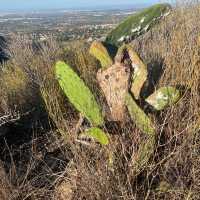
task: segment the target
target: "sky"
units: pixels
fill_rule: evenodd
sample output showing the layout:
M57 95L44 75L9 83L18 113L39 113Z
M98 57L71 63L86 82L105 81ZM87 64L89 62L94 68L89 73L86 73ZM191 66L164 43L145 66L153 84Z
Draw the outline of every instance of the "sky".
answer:
M61 9L61 8L65 9L69 9L74 8L72 9L87 8L96 8L100 7L113 6L128 5L147 4L151 4L159 2L159 0L0 0L0 10L8 11L11 10L29 10L48 9Z

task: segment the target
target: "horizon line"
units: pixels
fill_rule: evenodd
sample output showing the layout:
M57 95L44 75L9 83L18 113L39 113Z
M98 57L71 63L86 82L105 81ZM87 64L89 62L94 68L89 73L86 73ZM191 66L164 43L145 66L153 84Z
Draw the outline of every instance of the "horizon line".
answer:
M33 11L31 12L44 11L52 11L59 10L76 11L87 11L104 10L115 10L132 9L137 9L144 8L147 6L153 5L158 3L135 3L133 4L114 4L106 5L88 6L77 6L62 8L64 7L58 8L28 8L6 9L1 9L0 7L0 12L28 12Z

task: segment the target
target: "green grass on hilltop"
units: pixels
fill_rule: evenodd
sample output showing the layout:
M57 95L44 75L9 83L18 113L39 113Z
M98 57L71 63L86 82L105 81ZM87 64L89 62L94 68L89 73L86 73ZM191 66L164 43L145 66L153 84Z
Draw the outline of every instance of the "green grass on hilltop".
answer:
M168 4L157 4L153 6L133 15L132 15L126 19L113 30L108 35L106 39L106 43L118 46L119 45L126 39L135 38L145 32L149 30L149 28L153 26L161 17L168 13L171 8L172 7Z

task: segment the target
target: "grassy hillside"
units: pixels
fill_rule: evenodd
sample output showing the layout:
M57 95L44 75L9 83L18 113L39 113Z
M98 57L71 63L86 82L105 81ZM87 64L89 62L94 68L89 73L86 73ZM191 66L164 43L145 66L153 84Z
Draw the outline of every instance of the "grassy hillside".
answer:
M140 35L146 32L158 21L170 12L171 6L168 4L158 4L153 6L135 14L131 16L126 19L113 30L109 33L106 39L106 43L118 46L119 45L125 41L128 41L135 38Z
M0 62L4 62L2 61L7 60L8 56L7 54L6 56L6 52L5 52L7 47L7 43L5 38L4 37L0 35Z
M122 123L109 122L107 116L104 117L105 123L100 128L109 134L109 145L103 147L99 144L87 139L81 141L81 132L87 129L90 125L86 118L80 126L80 117L78 112L65 96L58 84L58 80L55 76L55 63L60 60L66 61L80 77L95 96L95 98L105 114L107 110L107 104L97 81L96 76L100 66L96 59L89 54L89 44L81 41L66 43L61 46L56 42L52 40L46 45L42 45L40 50L35 51L25 38L14 38L9 46L12 59L0 66L0 131L5 128L5 134L0 136L0 179L0 200L3 193L5 200L10 200L7 196L11 196L13 200L104 200L167 200L200 199L200 50L200 23L199 6L193 5L186 8L176 8L172 10L170 16L143 35L137 38L130 44L148 67L148 79L143 89L143 96L149 96L153 90L166 86L173 86L181 90L183 96L176 104L163 111L155 111L141 100L137 101L137 105L143 106L144 111L155 125L155 148L147 164L138 174L134 169L136 162L135 158L141 143L145 143L147 136L136 126L136 121L131 119L128 113ZM3 169L1 174L1 165Z

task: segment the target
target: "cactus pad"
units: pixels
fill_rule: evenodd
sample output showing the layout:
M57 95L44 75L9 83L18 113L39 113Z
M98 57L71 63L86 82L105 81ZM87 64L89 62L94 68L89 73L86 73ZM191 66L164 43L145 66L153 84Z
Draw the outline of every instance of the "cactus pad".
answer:
M135 157L134 158L133 162L135 171L137 172L135 173L139 173L144 167L145 169L145 167L154 151L155 147L155 136L151 135L148 139L144 141L140 144L139 149Z
M98 128L91 128L89 129L84 133L80 135L90 137L94 139L102 145L107 145L109 144L109 140L107 134L100 129Z
M57 62L55 71L59 84L67 97L68 97L69 100L79 112L85 116L94 126L101 125L103 124L103 119L100 107L97 103L93 95L89 89L85 84L82 79L80 79L78 75L73 71L71 67L63 62L59 61L60 62Z
M163 109L176 103L181 97L180 91L175 88L171 87L162 87L147 98L146 101L148 103L152 106L157 110L163 110Z
M149 135L155 135L155 130L154 125L151 120L144 112L136 103L130 94L127 94L126 97L126 103L129 113L131 117L134 121L136 125L140 130Z
M118 50L117 54L115 58L115 62L118 63L122 63L126 58L127 60L126 55L128 55L131 61L131 67L133 68L132 79L131 91L135 98L138 99L139 99L141 90L144 84L147 79L148 74L147 69L147 67L142 61L138 55L133 49L130 45L125 45L124 43Z
M107 50L103 45L101 42L95 41L94 41L91 46L90 49L90 54L97 58L100 62L103 69L105 69L109 67L113 64L113 62Z
M118 63L122 63L125 56L125 55L127 48L128 45L124 44L120 47L119 46L117 53L115 57L115 62Z
M144 84L147 79L148 74L147 69L147 67L142 61L136 52L129 46L127 48L132 64L132 66L134 70L132 77L132 82L131 91L135 98L138 99L139 99L141 90Z

